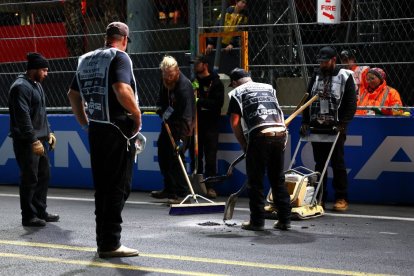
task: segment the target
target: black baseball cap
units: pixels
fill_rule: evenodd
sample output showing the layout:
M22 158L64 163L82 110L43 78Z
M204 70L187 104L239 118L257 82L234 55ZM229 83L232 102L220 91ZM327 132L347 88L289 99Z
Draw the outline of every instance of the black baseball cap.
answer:
M347 59L351 58L355 58L355 53L356 51L352 49L348 50L348 49L341 51L340 55L342 59L346 58Z
M229 76L230 78L230 82L229 87L232 87L232 81L236 81L242 78L249 77L251 76L250 73L241 68L235 68L230 72Z
M192 60L189 62L192 64L202 63L207 64L209 63L207 57L204 55L199 55L197 56Z
M336 56L337 54L335 49L329 46L322 47L319 51L317 58L317 62L324 62L329 60Z
M106 35L108 36L119 35L123 36L127 36L128 40L128 42L131 42L131 40L129 36L129 30L128 26L124 23L120 22L113 22L109 24L106 29Z

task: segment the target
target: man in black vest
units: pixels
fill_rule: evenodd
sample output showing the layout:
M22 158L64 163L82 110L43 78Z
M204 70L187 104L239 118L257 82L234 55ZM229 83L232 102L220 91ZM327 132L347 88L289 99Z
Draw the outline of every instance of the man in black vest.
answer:
M319 94L319 99L313 102L311 106L304 110L300 132L302 136L307 135L308 131L314 132L329 132L336 128L340 133L331 158L331 163L333 171L333 186L335 190L335 202L333 208L336 211L346 211L348 208L348 197L347 190L348 184L346 167L344 157L344 146L346 138L346 132L348 123L353 119L356 109L357 95L352 71L339 68L336 64L337 55L336 50L328 46L326 46L320 49L317 60L320 64L320 68L311 80L308 87L309 99L315 95ZM313 153L315 162L315 171L322 172L330 151L332 144L321 142L312 142ZM327 174L324 174L323 187L322 206L324 207L327 197Z
M231 85L234 89L229 94L230 99L228 111L230 115L230 123L233 131L244 152L246 153L246 166L248 182L248 187L250 214L250 221L242 223L242 229L256 231L263 231L265 223L264 194L263 180L266 170L268 175L269 180L272 190L275 203L278 210L278 221L274 225L274 229L287 230L290 228L290 216L291 212L290 197L285 186L284 167L284 152L287 140L287 131L285 126L283 113L278 103L276 96L276 92L272 86L267 84L253 82L249 73L242 69L236 68L230 74Z
M25 75L19 75L11 87L9 93L10 129L10 136L13 140L13 147L20 172L21 177L19 189L20 193L20 201L23 226L42 227L46 225L46 222L57 222L59 218L58 214L50 214L46 212L46 203L47 193L50 176L50 169L48 153L47 149L53 150L56 143L56 139L50 128L46 112L46 108L45 93L40 83L47 77L49 66L47 60L41 55L37 53L29 53L27 56L27 70Z
M98 253L101 258L138 256L138 251L121 245L120 240L121 236L122 210L131 190L133 164L136 151L135 143L137 135L141 128L141 112L139 108L135 77L132 70L132 61L125 51L130 40L128 26L121 22L112 22L107 26L105 46L80 57L76 74L68 94L73 112L84 130L88 131L90 149L91 163L95 192L96 237L98 249ZM83 99L87 105L86 111Z

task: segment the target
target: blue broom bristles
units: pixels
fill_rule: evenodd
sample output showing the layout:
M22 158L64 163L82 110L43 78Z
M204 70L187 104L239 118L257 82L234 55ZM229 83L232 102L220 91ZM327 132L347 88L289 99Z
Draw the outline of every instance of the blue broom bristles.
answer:
M224 202L222 203L205 203L183 204L172 204L169 213L169 215L183 215L200 214L219 213L223 213L225 208L225 204Z

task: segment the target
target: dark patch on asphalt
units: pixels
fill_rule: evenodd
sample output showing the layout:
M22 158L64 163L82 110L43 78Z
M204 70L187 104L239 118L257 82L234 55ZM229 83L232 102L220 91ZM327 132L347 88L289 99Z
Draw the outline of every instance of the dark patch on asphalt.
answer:
M206 221L208 222L198 223L198 225L203 226L218 226L221 224L219 223L214 222Z

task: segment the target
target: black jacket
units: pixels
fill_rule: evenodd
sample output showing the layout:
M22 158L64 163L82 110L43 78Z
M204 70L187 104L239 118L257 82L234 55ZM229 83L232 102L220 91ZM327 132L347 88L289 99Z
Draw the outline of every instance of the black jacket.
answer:
M10 132L9 136L15 139L23 140L32 143L39 139L46 139L51 131L49 125L47 118L45 96L41 84L28 79L26 75L19 75L12 85L9 91Z
M168 89L161 83L161 86L157 102L157 106L159 106L158 114L161 116L170 105L174 110L172 114L167 121L171 129L173 135L176 140L187 136L191 136L194 124L195 112L195 100L192 85L189 79L181 72L175 87L172 91Z
M221 109L223 105L224 101L224 86L218 74L213 72L209 76L202 78L197 76L197 80L199 84L199 87L197 91L198 102L197 103L197 109L199 116L199 120L204 120L202 119L218 121L221 114Z

